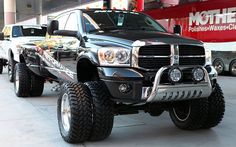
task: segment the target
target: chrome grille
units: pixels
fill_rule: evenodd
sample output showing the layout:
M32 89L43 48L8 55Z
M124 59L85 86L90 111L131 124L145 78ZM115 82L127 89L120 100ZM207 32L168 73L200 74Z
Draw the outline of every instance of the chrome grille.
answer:
M143 46L139 48L138 53L138 67L146 69L156 70L164 66L167 66L172 64L171 60L173 60L174 53L173 49L174 45L170 45L165 44L163 45L157 45ZM204 65L205 63L205 52L204 47L191 45L179 45L175 45L175 47L177 46L178 48L178 54L180 55L176 55L179 57L178 62L179 65Z

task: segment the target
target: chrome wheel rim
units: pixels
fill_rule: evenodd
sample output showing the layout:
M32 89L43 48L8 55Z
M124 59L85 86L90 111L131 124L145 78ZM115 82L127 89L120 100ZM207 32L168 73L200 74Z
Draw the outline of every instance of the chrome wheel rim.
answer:
M8 66L8 75L10 79L12 78L12 74L11 65L10 63Z
M173 107L173 112L175 116L178 120L184 122L182 121L186 121L189 117L191 112L191 105L187 103L188 104L184 104L177 107Z
M236 75L236 63L233 63L231 69L232 74L235 75Z
M218 73L222 73L223 69L223 64L219 61L215 63L214 66L214 67Z
M67 93L66 93L62 96L61 107L61 113L62 125L65 131L68 132L70 130L71 116L71 110L69 102L69 97Z
M15 92L18 93L19 85L19 75L18 71L16 71L15 76L15 81L14 79L15 85Z

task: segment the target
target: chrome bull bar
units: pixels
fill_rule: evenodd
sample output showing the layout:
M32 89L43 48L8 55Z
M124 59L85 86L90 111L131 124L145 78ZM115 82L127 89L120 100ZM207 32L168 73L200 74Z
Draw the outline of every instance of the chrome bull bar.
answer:
M186 100L190 99L199 98L209 97L212 92L212 87L210 79L208 73L205 68L201 68L203 69L205 74L204 81L201 82L196 84L187 84L167 85L162 85L160 84L162 73L169 67L161 67L156 74L153 87L143 87L142 92L142 99L147 101L148 102L160 102L169 101Z

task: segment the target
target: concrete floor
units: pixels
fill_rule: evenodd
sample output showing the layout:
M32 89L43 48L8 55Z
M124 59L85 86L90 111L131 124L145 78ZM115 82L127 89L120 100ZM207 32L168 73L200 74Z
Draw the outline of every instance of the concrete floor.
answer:
M0 77L0 147L68 147L72 146L81 147L81 146L92 147L119 146L130 147L134 146L143 147L153 146L158 147L199 147L197 146L206 147L236 147L236 95L235 91L236 83L236 77L229 77L223 76L219 77L219 82L224 92L226 100L226 112L222 123L216 127L209 130L191 131L184 131L179 129L174 126L166 112L159 117L152 117L144 113L133 115L119 116L115 117L114 127L111 135L108 139L98 142L88 142L81 144L72 145L64 142L59 133L56 115L56 106L58 94L49 90L53 84L46 84L43 95L40 97L30 98L19 98L15 96L13 84L8 82L6 70L5 68L3 73Z

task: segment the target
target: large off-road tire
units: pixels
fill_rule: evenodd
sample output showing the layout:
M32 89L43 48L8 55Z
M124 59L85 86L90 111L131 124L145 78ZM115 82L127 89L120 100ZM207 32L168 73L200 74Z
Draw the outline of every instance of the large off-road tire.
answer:
M92 97L93 105L93 125L91 135L89 139L90 140L95 141L102 140L108 137L111 133L113 126L114 117L113 110L113 104L110 98L112 98L111 97L107 89L105 84L101 81L93 81L95 82L90 82L84 83L89 87Z
M222 60L218 58L219 59L215 59L213 62L213 65L216 70L218 74L223 74L224 70L224 62Z
M14 80L14 72L16 61L12 58L9 59L8 68L8 77L10 82L13 82Z
M3 70L3 61L4 60L0 59L0 74L2 74Z
M225 103L223 93L221 89L221 88L217 82L212 93L208 98L208 104L209 102L208 111L208 115L207 119L203 125L203 128L210 128L215 126L219 124L221 121L224 115L225 109Z
M230 68L229 69L230 73L232 76L236 76L236 60L232 61L230 64Z
M186 130L192 130L201 129L203 125L206 121L208 116L208 99L206 98L200 98L202 99L197 99L185 101L181 101L173 103L173 105L169 112L171 118L173 122L178 128Z
M81 83L76 84L74 83L64 83L61 87L61 92L60 96L58 100L58 105L57 112L59 129L62 137L66 142L71 143L78 143L86 141L89 137L91 132L92 126L92 99L90 93L90 92L87 86Z
M30 72L28 68L25 64L26 63L17 63L15 67L14 76L14 84L15 94L19 97L25 97L29 96L30 88L30 75L29 71Z
M31 76L30 74L31 80L31 86L29 95L34 97L35 96L41 96L43 92L44 86L44 80L45 82L44 78L37 75L31 72Z

